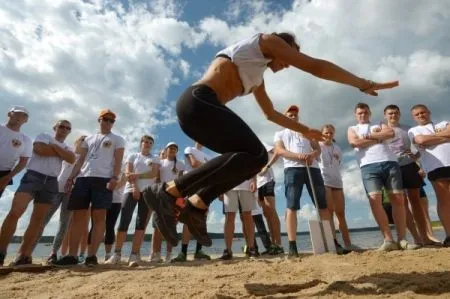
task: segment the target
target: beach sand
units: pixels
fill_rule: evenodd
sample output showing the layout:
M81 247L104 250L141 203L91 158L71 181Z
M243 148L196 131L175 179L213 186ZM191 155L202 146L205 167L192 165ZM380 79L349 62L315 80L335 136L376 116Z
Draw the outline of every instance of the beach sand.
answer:
M216 260L204 262L193 261L182 264L156 265L146 264L136 268L130 268L126 266L114 266L100 265L94 268L79 266L69 269L54 269L41 273L30 273L14 272L0 276L0 298L165 298L301 298L310 297L333 298L450 298L450 249L425 248L415 251L398 251L386 253L368 251L341 256L330 254L319 255L303 254L300 259L288 260L284 257L264 258L249 260L241 257L225 262Z

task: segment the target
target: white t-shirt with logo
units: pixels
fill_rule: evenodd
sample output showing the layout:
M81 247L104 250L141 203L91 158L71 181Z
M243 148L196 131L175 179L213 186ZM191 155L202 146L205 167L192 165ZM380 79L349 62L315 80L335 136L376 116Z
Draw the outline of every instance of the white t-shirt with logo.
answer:
M186 147L185 151L184 149L184 154L187 155L193 155L196 160L203 164L211 159L211 157L202 151L194 147ZM186 171L188 171L192 170L192 167L190 165L190 163L186 163Z
M31 139L26 135L20 132L14 131L3 125L0 125L0 171L8 171L14 168L20 157L26 157L28 158L32 156L33 148Z
M128 156L126 160L127 163L131 163L133 166L133 172L139 174L147 173L152 170L153 164L160 165L161 163L159 158L154 156L150 154L146 156L139 152L137 153L133 153ZM155 182L155 178L145 178L143 179L137 179L136 183L138 188L142 192L146 188L153 185ZM132 185L127 181L124 192L128 193L133 191Z
M69 178L76 163L76 161L75 160L74 164L71 164L65 161L62 161L62 167L57 179L58 179L58 192L63 193L65 192L65 186L67 182L68 177ZM78 154L74 154L76 155L76 159L77 161L79 157L79 155Z
M330 145L328 145L323 142L319 142L321 149L321 154L320 158L319 165L324 182L325 186L336 188L342 188L343 186L342 178L340 170L342 159L342 153L340 148L337 144L333 143Z
M177 171L173 172L173 167L175 162L167 159L162 159L164 160L161 160L160 174L160 178L161 182L169 182L173 180L178 177L178 174L181 170L182 172L186 170L185 164L182 162L177 160L176 165L176 170Z
M49 157L45 156L41 156L33 152L32 156L29 161L27 168L28 170L32 170L48 176L58 177L61 171L63 161L61 157L57 156L53 156ZM33 143L41 143L49 145L50 144L55 144L65 150L71 150L64 142L60 142L48 134L44 133L40 133L36 138Z
M274 181L274 173L272 168L268 168L268 170L262 175L258 173L256 179L257 188L259 188L272 181ZM266 150L268 153L268 161L270 161L273 155L271 152L272 152L273 148L274 147L263 142L264 147L265 145Z
M309 140L303 137L298 133L294 131L287 129L283 130L275 133L274 142L282 141L286 150L298 154L303 153L307 154L308 153L312 153L313 149ZM283 157L284 168L293 167L305 167L304 161L291 160ZM310 167L313 168L318 168L318 163L317 159L315 159Z
M421 156L420 157L422 166L426 172L430 172L438 168L450 166L450 142L445 143L423 147L418 147ZM450 123L447 121L443 121L436 124L430 123L426 125L422 126L421 125L411 128L408 133L411 141L413 142L414 137L418 135L432 135L436 133L441 130L445 129Z
M410 164L415 162L409 155L405 154L405 151L412 151L411 142L408 135L408 131L410 128L410 126L404 125L400 125L396 127L391 127L395 133L394 137L386 140L388 145L396 156L398 160L399 166L404 166Z
M391 161L397 161L397 158L390 148L385 139L383 142L379 143L363 148L355 148L356 157L359 167L371 164L376 163ZM351 128L356 134L359 138L369 135L375 129L381 129L381 124L374 125L369 123L359 124L351 127Z
M87 148L88 150L85 161L80 172L80 177L91 177L110 178L113 176L114 166L114 154L116 149L125 148L125 141L121 136L111 133L105 135L99 133L86 137L82 145L83 148Z

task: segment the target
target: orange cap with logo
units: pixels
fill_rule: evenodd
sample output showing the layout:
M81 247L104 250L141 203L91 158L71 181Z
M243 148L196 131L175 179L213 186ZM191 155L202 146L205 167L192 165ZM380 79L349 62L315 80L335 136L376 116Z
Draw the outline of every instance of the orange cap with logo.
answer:
M99 118L104 117L109 117L115 120L116 118L116 114L109 109L102 109L99 114Z

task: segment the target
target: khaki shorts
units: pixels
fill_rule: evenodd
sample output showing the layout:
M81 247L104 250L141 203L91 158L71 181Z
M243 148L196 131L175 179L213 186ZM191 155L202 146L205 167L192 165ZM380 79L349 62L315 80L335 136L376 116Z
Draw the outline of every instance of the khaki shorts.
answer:
M232 212L236 213L239 211L245 212L249 212L256 208L256 197L252 192L244 190L232 190L225 193L224 200L224 213Z

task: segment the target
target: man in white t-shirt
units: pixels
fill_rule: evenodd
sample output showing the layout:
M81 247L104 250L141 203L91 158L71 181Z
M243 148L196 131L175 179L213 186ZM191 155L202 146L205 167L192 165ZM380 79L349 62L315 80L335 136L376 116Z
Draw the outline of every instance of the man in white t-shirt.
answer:
M445 247L450 247L450 121L444 121L434 124L431 119L431 113L427 107L421 103L412 107L411 112L414 119L418 125L410 129L408 134L412 142L417 145L420 153L422 166L427 173L428 177L432 184L436 194L438 207L437 208L439 217L446 233L446 237L443 243Z
M355 150L358 164L361 170L363 184L370 202L371 209L374 217L379 226L384 238L384 242L379 249L381 251L388 251L400 249L416 249L417 247L407 242L405 238L406 228L406 218L405 211L402 179L400 167L397 161L397 158L388 145L387 140L395 136L393 129L384 124L370 124L370 118L371 114L369 106L364 103L358 103L354 110L356 119L358 124L348 128L347 134L349 143ZM382 191L383 187L389 193L393 210L393 216L396 227L398 238L398 243L393 240L388 218L382 206Z
M387 122L387 125L393 129L395 134L395 137L387 140L388 145L397 157L401 170L403 186L407 193L407 198L410 204L412 212L409 209L408 205L405 205L408 228L415 239L420 238L418 242L426 245L436 243L428 235L426 215L421 203L420 189L424 184L423 179L419 173L420 169L416 162L418 158L419 154L413 154L412 149L411 142L408 136L408 131L411 127L400 123L401 114L399 106L391 104L385 107L384 112L384 116ZM413 218L413 221L408 221L408 217ZM416 230L414 222L418 225ZM408 223L413 223L412 225Z
M79 157L72 172L67 181L66 187L69 191L73 187L70 199L68 205L68 210L73 211L72 222L72 228L70 232L69 254L54 263L61 266L78 264L78 250L81 239L82 233L85 229L84 224L88 216L88 210L91 206L92 228L91 242L88 246L88 255L85 260L85 265L92 266L99 264L96 256L99 246L103 239L105 231L105 223L107 210L111 207L113 198L113 192L119 180L124 152L125 142L122 137L111 132L114 123L116 119L115 113L108 109L102 109L98 117L98 121L100 126L98 133L85 137Z
M187 168L186 173L200 166L204 163L211 159L211 157L202 151L203 146L199 143L195 142L194 148L190 146L185 148L184 153L186 160L186 164ZM187 261L187 250L191 235L186 224L183 224L182 243L181 251L178 256L173 259L172 258L172 262L183 262ZM202 245L197 241L195 250L194 259L199 260L209 260L212 258L202 251Z
M34 242L38 236L46 215L58 193L58 182L57 178L61 170L62 162L74 163L75 159L75 154L64 141L71 131L71 125L69 121L65 120L59 120L53 128L55 132L54 137L45 133L39 134L34 141L33 146L33 154L27 166L27 171L24 175L16 192L10 210L3 223L0 235L0 263L3 263L4 256L7 251L7 246L15 232L18 220L23 214L31 201L34 199L34 206L29 224L24 234L21 246L18 251L18 255L12 266L32 264L32 253Z
M8 185L12 185L13 181L12 180L14 176L23 170L32 154L32 143L30 138L24 134L20 132L21 126L28 121L29 113L24 107L16 106L9 110L8 115L8 122L4 125L0 125L0 198Z
M313 198L312 191L306 168L309 164L311 174L315 187L318 203L318 209L320 216L323 220L330 220L330 214L327 208L324 183L322 178L317 159L320 157L320 147L318 143L310 141L297 132L287 129L275 133L274 140L277 154L283 158L285 182L285 194L287 202L286 218L286 222L289 244L289 257L299 257L296 243L297 231L297 212L300 208L300 199L303 187L306 184L310 197ZM285 115L293 120L298 121L299 108L295 105L292 105L285 111Z

